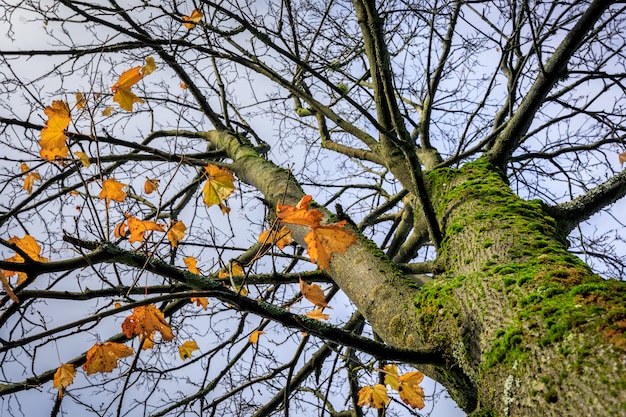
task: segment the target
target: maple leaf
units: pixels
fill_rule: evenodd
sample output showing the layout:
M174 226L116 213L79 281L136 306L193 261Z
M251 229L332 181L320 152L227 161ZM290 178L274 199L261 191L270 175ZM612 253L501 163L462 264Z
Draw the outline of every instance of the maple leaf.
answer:
M48 258L42 257L41 255L41 247L31 235L25 235L22 239L15 236L9 239L8 242L14 244L28 255L33 260L37 262L48 262ZM27 277L26 273L6 270L4 272L7 278L16 274L18 275L18 285L28 278ZM9 262L24 263L25 259L19 254L17 254L12 257L5 260Z
M402 374L398 379L398 385L397 389L403 402L413 408L423 409L425 405L423 400L425 395L423 390L418 384L424 379L424 374L418 371Z
M622 153L620 153L618 157L619 159L620 165L623 165L626 161L626 152Z
M76 108L79 110L81 110L86 107L87 101L82 93L78 92L76 94L75 92L76 104Z
M219 167L215 165L210 164L205 167L206 174L208 178L203 188L204 202L209 208L213 205L219 205L223 212L222 201L224 200L234 191L235 187L234 183L235 179L233 173L228 169Z
M276 208L277 218L283 223L297 224L307 226L313 228L320 226L323 215L321 211L317 209L308 209L309 204L312 199L311 195L305 195L297 204L296 206L282 205L279 201Z
M126 197L126 193L122 189L127 186L119 182L112 178L110 178L103 181L102 185L102 189L99 195L99 199L105 199L107 206L111 200L123 202Z
M73 380L76 374L76 368L74 364L62 364L56 371L53 378L53 387L58 389L58 393L59 399L63 394L65 388L73 383Z
M82 165L87 168L91 165L90 161L88 156L83 152L78 151L73 154L80 160Z
M171 226L167 234L168 239L172 247L177 247L179 242L184 238L186 227L182 221L175 221Z
M193 352L197 350L199 350L199 348L196 341L190 340L192 341L186 341L180 346L179 347L179 354L182 360L187 360L185 359L191 358Z
M190 256L188 257L183 258L183 260L189 271L190 272L195 274L200 275L200 271L197 267L197 261L194 257Z
M264 331L256 330L252 332L252 333L249 337L249 342L252 344L256 345L258 342L259 337L261 334L265 334L265 332Z
M154 179L146 178L146 180L144 184L144 191L146 194L150 194L156 190L158 189L160 180L156 179Z
M20 167L23 174L26 174L24 178L24 183L23 188L30 194L32 193L32 189L35 181L37 180L41 180L40 174L33 172L29 172L30 169L26 163L22 162Z
M204 17L203 13L202 13L196 9L194 9L190 17L185 15L181 17L184 22L183 25L188 29L193 29L200 20Z
M233 261L229 268L227 268L223 269L218 272L218 278L222 279L224 278L228 278L232 275L233 276L243 276L244 274L243 267L238 262L234 261Z
M130 112L134 103L144 103L144 100L139 98L132 92L130 88L119 88L114 94L113 101L119 104L120 108Z
M19 299L16 295L12 289L8 280L5 274L1 269L0 272L0 281L5 291L11 300L15 302L16 303L20 303Z
M325 298L324 293L320 286L316 284L308 284L300 278L299 280L301 292L306 299L318 307L323 308L330 308L327 303Z
M106 108L101 112L102 116L106 116L105 117L109 116L113 113L114 109L114 107L113 106L109 106Z
M123 110L132 111L132 107L134 103L143 103L144 101L136 96L131 90L131 87L141 80L145 76L153 72L156 68L154 60L151 56L146 58L146 63L143 67L137 66L122 73L118 80L111 89L114 94L113 97L113 101L118 103Z
M197 306L201 306L206 312L209 303L208 299L205 297L191 297L190 300L193 304L195 302Z
M69 106L66 102L59 100L54 100L51 106L45 107L44 112L48 117L45 126L40 132L41 139L39 142L40 148L40 156L50 161L66 158L69 153L69 149L66 144L66 136L65 131L71 121Z
M142 76L146 76L150 74L155 71L157 67L155 63L155 61L153 57L149 56L145 58L146 63L141 69Z
M169 342L174 338L171 328L167 323L162 313L155 305L151 304L150 305L135 307L132 314L126 318L122 325L122 331L129 339L135 335L139 335L142 339L149 338L157 329L161 334L162 339Z
M141 66L137 66L126 71L121 74L117 81L111 89L113 93L117 92L121 89L126 89L130 90L131 87L142 79L144 75L141 70L142 68Z
M306 313L305 316L306 316L313 319L320 320L328 320L329 318L329 314L323 313L322 309L318 308L311 312Z
M87 376L95 373L110 372L118 366L118 359L132 355L134 353L134 349L123 344L112 342L106 342L101 344L97 344L90 348L86 355L86 360L82 367L86 372Z
M385 374L384 382L388 385L394 390L398 390L399 383L399 379L398 366L394 364L389 364L384 367L383 371Z
M164 225L155 223L157 222L146 220L140 220L134 217L128 217L127 221L128 223L128 229L130 233L129 243L142 242L145 240L145 233L150 230L155 231L164 232L165 230Z
M312 262L317 263L321 270L328 270L330 260L333 253L337 253L344 254L349 247L356 243L357 239L350 231L343 229L346 220L337 223L321 226L314 228L303 238L307 244L307 250Z
M152 334L148 337L142 338L141 341L141 348L143 351L152 349L154 346L154 332L152 332Z
M115 226L114 231L114 235L117 239L118 238L126 237L127 231L127 226L125 222L120 222Z
M373 386L365 386L359 390L358 395L358 400L357 405L361 407L368 405L373 408L379 409L384 407L390 403L390 399L387 393L387 388L381 384L377 384Z
M292 232L287 226L283 226L279 231L274 228L270 229L263 232L259 235L258 242L265 244L270 243L277 246L281 250L292 242L292 238L291 236Z

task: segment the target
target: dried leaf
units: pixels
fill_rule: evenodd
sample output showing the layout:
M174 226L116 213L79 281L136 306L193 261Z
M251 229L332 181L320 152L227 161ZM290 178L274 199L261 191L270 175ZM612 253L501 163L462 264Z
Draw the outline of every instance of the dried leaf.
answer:
M256 345L258 342L259 336L266 333L264 331L256 330L252 332L252 333L249 337L249 342Z
M313 228L320 226L323 215L321 211L317 209L308 210L309 203L312 199L311 195L305 195L298 203L296 206L283 205L278 201L276 210L278 219L283 223L297 224L307 226Z
M87 101L82 93L78 92L76 94L75 92L76 104L76 108L79 110L81 110L86 107Z
M377 384L373 386L365 386L359 390L358 395L358 400L357 405L361 407L368 405L373 408L379 409L384 407L390 403L390 399L387 393L387 388L381 384Z
M279 231L274 228L270 229L263 232L259 235L258 242L265 244L267 243L276 245L281 250L292 242L292 232L287 226L283 226Z
M130 88L123 88L119 87L113 96L113 101L119 104L120 108L130 112L134 103L143 103L144 101L136 96L131 90Z
M148 337L144 337L146 338L141 339L141 348L143 351L152 349L154 346L154 332Z
M19 299L13 291L7 278L2 270L0 270L0 281L5 291L11 300L15 302L15 303L19 303L20 301Z
M134 103L143 103L144 101L140 99L131 91L131 87L141 80L145 76L153 72L156 68L156 67L153 57L146 57L146 64L142 67L137 66L124 72L115 84L111 89L114 94L112 99L119 104L121 108L128 111L132 111L132 107Z
M329 318L329 314L323 313L322 309L318 308L311 312L306 313L305 316L306 316L313 319L320 320L328 320Z
M143 75L141 71L142 67L141 66L137 66L122 73L118 80L111 89L113 93L117 92L121 89L126 89L130 90L131 87L142 79Z
M32 193L32 189L35 181L37 180L41 180L40 174L33 172L29 172L30 169L26 163L21 163L21 169L22 173L25 173L23 188L30 194Z
M399 382L397 390L398 391L403 402L413 408L423 409L425 405L423 400L425 396L423 389L418 385L424 379L424 374L418 371L415 372L411 372L404 374L399 377Z
M144 191L146 194L150 194L156 190L158 189L160 180L156 179L154 179L146 178L146 180L144 184Z
M190 17L185 15L181 17L184 22L183 25L188 29L193 29L196 25L203 17L205 15L196 9L194 9Z
M104 343L95 345L86 353L86 360L82 367L86 372L87 375L104 372L110 372L118 366L118 359L132 355L134 353L134 349L123 344L112 342L106 342Z
M155 63L155 61L153 57L149 56L145 58L146 64L141 68L141 72L143 76L149 75L150 74L155 71L157 67Z
M206 311L208 307L209 302L207 298L205 297L191 297L190 300L193 304L195 302L197 306L200 306Z
M620 165L623 165L626 161L626 152L619 154L619 159Z
M53 387L59 389L58 396L61 397L65 388L73 383L73 380L76 374L76 368L74 364L62 364L56 371L53 378Z
M188 257L183 258L183 260L189 271L189 272L200 275L200 273L199 269L197 267L197 261L194 257L190 256Z
M351 246L356 243L357 239L349 230L342 229L346 222L345 220L337 223L317 227L312 229L304 238L307 245L307 250L312 262L317 263L321 270L325 270L329 269L329 263L333 253L338 253L343 254Z
M203 191L204 196L203 200L208 207L215 205L220 205L222 208L222 201L226 199L235 189L235 179L233 173L228 169L219 167L215 165L210 164L205 167L206 174L208 178L204 186Z
M228 278L232 275L233 276L243 276L244 272L242 266L238 262L234 261L230 264L230 267L223 269L218 272L218 278L222 279L224 278Z
M167 236L170 243L172 247L177 247L179 242L184 238L186 227L182 221L175 221L171 226L168 232Z
M327 303L325 298L324 293L320 286L316 284L308 284L300 278L299 280L301 292L306 299L318 307L323 308L330 308Z
M114 111L114 107L112 106L108 106L103 110L101 114L106 117L110 116L113 112Z
M127 219L128 225L128 229L130 233L129 243L142 242L145 240L145 233L148 231L154 231L165 232L164 225L155 223L157 222L146 220L140 220L131 216Z
M122 324L122 331L129 339L135 335L139 335L142 339L149 338L155 331L159 331L163 340L170 341L174 338L171 328L166 321L162 313L155 305L151 304L150 305L135 307L132 315L128 316Z
M99 199L106 199L107 206L111 200L123 202L126 197L126 193L122 189L127 186L117 181L112 178L110 178L103 181L102 185L102 189L99 195Z
M196 341L190 340L192 341L186 341L180 346L179 347L179 353L182 360L187 360L185 359L191 358L193 352L200 349L199 348L196 342Z

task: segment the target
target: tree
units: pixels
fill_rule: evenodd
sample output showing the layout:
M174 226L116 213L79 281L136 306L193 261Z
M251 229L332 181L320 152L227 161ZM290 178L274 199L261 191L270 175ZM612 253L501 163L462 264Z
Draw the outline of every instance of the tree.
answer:
M97 2L1 3L11 43L2 46L2 210L0 214L4 292L0 320L3 408L16 415L29 402L58 388L51 414L72 410L99 415L288 415L290 408L310 415L359 416L367 412L361 388L387 384L404 392L385 365L400 363L403 374L415 367L442 384L465 412L472 415L619 415L625 406L626 318L621 223L612 206L626 194L626 173L616 165L624 159L624 5L614 1L533 2L527 1L297 1ZM330 324L300 315L312 307L332 306ZM408 413L416 404L395 393L388 413ZM281 220L281 212L298 210L316 218L313 224ZM294 241L275 247L271 233L286 224ZM356 238L339 248L325 246L342 240L335 232ZM324 228L331 234L311 240L310 232ZM601 225L597 235L587 221L593 216ZM237 192L228 198L232 172Z

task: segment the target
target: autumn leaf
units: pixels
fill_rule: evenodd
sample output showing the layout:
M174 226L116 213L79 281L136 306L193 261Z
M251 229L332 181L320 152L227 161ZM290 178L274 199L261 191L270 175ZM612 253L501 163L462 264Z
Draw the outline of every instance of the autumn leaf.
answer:
M79 152L74 152L74 154L80 161L83 166L87 168L91 165L90 161L88 156L83 152L77 151Z
M385 374L384 382L388 385L394 390L398 390L399 383L399 379L398 366L395 364L389 364L384 367L383 371Z
M160 181L158 179L154 179L146 178L146 180L144 184L144 191L146 194L150 194L156 190L158 189Z
M197 261L194 257L191 256L183 258L183 261L187 267L188 271L195 274L200 275L200 271L197 267Z
M231 276L243 276L244 274L243 267L238 262L234 261L233 261L229 267L223 269L218 272L218 278L222 279L224 278L228 278Z
M108 106L101 112L102 116L108 117L109 116L113 113L114 109L114 107L112 106Z
M63 159L67 157L69 153L69 149L66 144L66 136L65 131L71 121L69 106L66 102L59 100L54 100L51 106L45 107L44 112L48 117L45 126L40 132L41 139L39 142L40 148L40 156L44 159L51 161L58 159Z
M86 355L86 360L82 367L88 376L95 373L110 372L118 366L118 359L132 355L134 353L134 349L123 344L112 342L106 342L101 344L97 344L90 348Z
M120 108L130 112L134 103L144 103L144 100L139 98L128 88L120 88L115 92L113 97L113 101L119 104Z
M365 386L359 390L358 395L358 400L357 405L361 407L368 405L373 408L379 409L384 407L390 403L390 399L387 393L387 388L381 384L377 384L373 386Z
M254 330L250 336L249 337L249 342L252 344L256 345L258 342L259 336L263 334L265 334L265 332L260 330Z
M115 226L114 231L114 237L119 238L126 237L127 233L127 226L125 222L120 222Z
M424 379L424 374L418 371L403 374L398 379L398 385L397 389L403 402L413 408L423 409L425 405L423 400L425 395L423 390L418 384Z
M76 94L75 92L76 104L76 108L79 110L81 110L85 108L87 103L87 101L82 93L78 92Z
M283 205L278 201L276 209L278 219L283 223L297 224L307 226L312 228L320 226L323 215L321 211L317 209L308 210L309 203L312 199L311 195L306 195L295 205L297 206Z
M8 242L15 245L23 251L34 261L39 262L48 262L48 258L41 256L41 247L31 235L25 235L22 239L15 236L9 239ZM16 274L18 275L18 285L26 280L27 276L25 272L20 272L10 271L5 269L4 273L7 278ZM7 262L24 263L25 259L19 254L13 255L13 257L6 259Z
M149 337L142 338L141 341L141 348L143 351L152 349L154 346L154 332L152 332Z
M123 202L126 197L126 193L122 190L126 185L119 182L112 178L110 178L103 181L102 185L102 189L99 195L100 200L105 198L107 206L111 200Z
M180 85L181 89L187 90L186 89L188 88L186 83L182 82L181 83Z
M196 9L194 9L190 17L185 15L181 17L184 22L183 25L188 29L193 29L196 25L203 17L205 15Z
M26 163L22 162L20 168L21 166L21 173L25 174L23 187L30 195L32 193L32 189L35 181L37 180L41 180L40 174L33 172L29 172L30 170Z
M121 89L129 89L143 78L142 68L141 66L137 66L122 73L115 84L111 89L113 93L117 92Z
M0 281L5 291L11 300L15 302L15 303L19 303L20 301L18 297L16 295L11 287L9 282L5 274L1 269L0 271Z
M215 165L210 164L205 167L206 174L208 178L204 186L203 191L204 198L203 199L204 203L209 207L213 205L219 205L222 209L222 201L226 199L235 189L235 179L233 173L228 169L219 167Z
M164 225L155 223L157 222L146 220L140 220L134 217L128 217L127 221L128 223L128 229L130 233L129 241L130 243L141 242L145 241L145 233L148 231L154 231L165 232Z
M322 309L318 308L311 312L306 313L305 316L306 316L313 319L320 320L328 320L329 318L329 314L323 313Z
M274 228L270 229L263 232L259 235L258 242L265 244L269 243L277 246L281 250L292 242L291 231L287 226L283 226L279 231Z
M113 97L113 101L119 104L121 108L128 111L132 111L132 107L134 103L143 103L144 101L136 96L131 90L131 87L141 80L145 76L153 72L156 68L154 60L151 56L146 58L146 63L143 67L137 66L122 73L118 80L111 89L114 94Z
M330 308L327 303L325 298L324 293L320 286L316 284L308 284L300 278L299 280L301 292L306 299L318 307L323 308Z
M307 250L312 262L317 263L321 270L325 270L329 269L329 263L333 253L338 253L343 254L352 245L356 243L357 239L350 231L343 229L346 220L337 223L321 226L314 228L303 238L307 244Z
M180 346L179 347L179 354L182 360L187 360L185 359L191 358L193 352L197 350L199 350L199 348L196 341L190 340L192 341L186 341Z
M155 61L153 57L149 56L145 58L146 64L141 68L141 72L143 76L146 76L150 74L155 71L157 67L155 63Z
M63 395L63 391L67 386L71 385L76 374L76 368L74 364L62 364L56 371L53 378L53 387L58 389L58 394L59 398Z
M186 227L182 221L175 221L171 226L167 234L168 239L172 247L177 247L179 242L184 238Z
M135 335L139 335L142 340L151 336L153 332L158 330L161 334L162 339L166 341L170 341L174 338L171 328L167 323L162 313L155 305L151 304L150 305L135 307L132 315L128 316L122 324L122 331L129 339Z
M620 165L623 165L626 161L626 152L619 154L619 159Z
M206 312L209 303L208 299L205 297L191 297L190 300L193 304L195 302L197 306L201 306Z

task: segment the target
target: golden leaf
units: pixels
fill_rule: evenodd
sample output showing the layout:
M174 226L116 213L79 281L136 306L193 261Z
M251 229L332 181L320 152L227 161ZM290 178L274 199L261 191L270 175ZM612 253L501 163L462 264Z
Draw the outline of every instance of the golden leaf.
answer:
M316 284L308 284L300 278L299 280L301 292L306 299L318 307L323 308L330 308L327 303L325 298L324 293L320 286Z
M183 25L188 29L193 29L196 25L203 17L205 15L196 9L194 9L190 17L185 15L181 17L184 22Z
M90 161L88 156L83 152L78 151L73 154L80 160L82 165L87 168L91 165Z
M126 197L126 193L122 189L127 186L119 182L112 178L110 178L103 181L102 185L102 189L99 195L99 199L106 199L107 206L111 199L122 203Z
M359 390L358 395L358 400L357 405L361 407L368 405L374 408L380 409L384 407L390 403L390 399L387 393L387 388L381 384L377 384L373 386L365 386Z
M127 230L127 226L125 222L120 222L115 226L114 231L114 235L117 239L118 238L126 237Z
M191 358L193 352L200 349L199 348L196 342L196 341L190 340L192 341L186 341L180 346L179 347L179 354L182 360L187 360L185 359Z
M59 390L58 394L60 398L61 397L65 388L73 383L73 380L76 374L76 368L74 364L62 364L56 371L53 378L53 387Z
M329 263L333 253L338 253L343 254L351 246L356 243L357 239L350 231L342 229L346 222L344 219L343 221L336 223L313 228L304 238L307 245L307 250L312 262L317 263L321 270L325 270L329 269Z
M75 92L76 104L76 108L79 110L81 110L86 107L87 101L82 93L78 92L76 94Z
M15 236L9 239L8 242L14 244L28 255L33 260L37 262L48 262L48 258L42 257L41 255L41 247L31 235L25 235L22 239ZM27 277L26 273L11 271L5 269L4 274L8 277L15 275L17 272L18 278L18 285L22 283ZM9 262L22 263L26 260L19 254L17 254L12 257L5 260Z
M323 313L322 309L318 308L311 312L306 313L305 316L306 316L313 319L320 320L328 320L329 318L329 314Z
M156 190L158 189L160 180L156 179L154 179L146 178L146 180L144 184L144 191L146 194L150 194Z
M48 117L45 127L41 131L39 144L41 148L40 153L41 157L50 161L66 158L69 153L69 149L66 144L66 136L65 131L69 125L71 119L69 107L65 101L55 100L52 105L45 108L44 112Z
M254 330L250 336L249 337L249 342L256 345L258 342L259 337L261 334L265 334L265 332L258 330Z
M186 227L182 221L175 221L171 226L167 234L168 239L172 247L177 247L179 242L184 238Z
M626 161L626 152L619 154L619 159L620 165L623 165Z
M208 177L207 181L204 186L203 191L204 196L203 200L208 207L215 205L220 205L222 208L222 201L226 199L235 189L235 179L233 173L228 169L219 167L215 165L210 164L205 167L206 174Z
M162 313L155 305L151 304L150 305L135 307L132 314L126 318L122 325L122 331L129 339L135 335L139 335L141 339L150 338L153 333L158 330L161 334L162 339L166 341L170 341L174 338L171 328L167 323Z
M413 408L423 409L425 405L424 400L425 394L419 384L424 379L424 374L418 371L414 372L411 372L401 375L398 380L399 382L397 390L398 391L403 402Z
M129 89L135 84L140 81L143 77L140 66L137 66L122 73L115 85L111 89L114 94L121 89Z
M5 291L11 300L15 302L15 303L19 303L20 301L12 289L9 282L7 278L2 270L0 270L0 281Z
M153 57L149 56L145 58L146 63L141 69L142 76L145 76L150 74L155 71L157 67L155 63L155 61Z
M267 230L263 232L259 235L258 242L265 244L267 243L276 245L281 250L292 242L291 231L287 226L283 226L280 230L273 229Z
M129 243L142 242L145 240L145 233L148 231L155 231L164 232L165 230L164 225L155 223L157 222L146 220L140 220L134 217L130 217L127 219L128 225L128 229L130 233Z
M188 88L186 83L182 82L181 83L180 85L181 89L187 90L186 89Z
M134 353L134 349L123 344L112 342L107 342L95 345L86 353L86 360L82 367L88 376L94 373L109 372L118 367L118 359L132 355Z
M207 298L205 297L191 297L190 300L193 304L195 302L197 306L200 306L204 309L202 310L207 310L207 309L209 302Z
M154 333L153 331L150 335L150 336L142 338L140 344L143 351L152 349L154 346Z
M132 111L132 107L134 103L143 103L144 101L136 96L131 90L130 88L123 88L119 87L113 96L113 101L119 104L121 108L127 111Z
M103 110L101 114L106 117L110 116L113 112L114 111L114 107L112 106L108 106Z
M231 276L243 276L244 272L242 266L237 262L235 261L234 260L229 268L225 268L223 269L218 272L218 278L223 279L223 278L227 278Z
M23 188L30 194L32 193L32 189L35 181L37 180L41 180L41 176L35 172L29 172L29 168L27 164L22 162L21 165L21 169L22 173L25 173Z
M385 376L384 380L385 384L389 385L393 390L398 390L399 382L398 366L394 364L390 365L385 365L383 371L385 372Z
M321 211L317 209L308 210L309 203L312 199L311 195L306 195L298 202L297 206L283 205L278 201L276 209L278 219L283 223L297 224L307 226L313 228L320 226L323 215Z
M197 267L197 261L194 257L190 256L188 257L183 258L183 260L189 271L190 272L195 274L200 275L200 271Z

